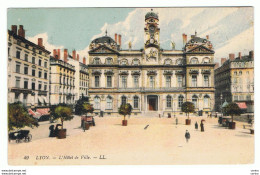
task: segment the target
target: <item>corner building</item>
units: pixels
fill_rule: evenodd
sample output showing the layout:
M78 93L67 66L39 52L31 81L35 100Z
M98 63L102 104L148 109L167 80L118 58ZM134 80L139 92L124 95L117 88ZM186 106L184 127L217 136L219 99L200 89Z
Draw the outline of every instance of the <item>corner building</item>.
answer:
M103 111L105 115L118 115L118 109L122 103L130 103L133 107L133 114L143 116L162 116L178 114L182 114L181 109L181 105L186 101L190 101L194 103L197 111L201 111L204 113L208 113L213 110L214 106L214 50L208 36L204 38L197 37L196 31L187 42L187 35L183 33L183 42L184 46L182 50L176 50L173 42L171 50L165 50L160 47L160 37L159 18L157 14L150 10L145 16L144 41L144 49L136 50L132 49L131 43L129 43L129 48L126 50L121 49L121 35L115 34L115 40L107 35L93 40L89 47L89 93L90 101L94 106L96 115Z

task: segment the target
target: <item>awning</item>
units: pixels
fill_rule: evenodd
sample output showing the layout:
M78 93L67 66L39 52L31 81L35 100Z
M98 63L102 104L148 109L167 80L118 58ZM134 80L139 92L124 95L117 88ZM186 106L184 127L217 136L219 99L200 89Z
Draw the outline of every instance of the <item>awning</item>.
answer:
M40 113L42 115L49 115L50 113L49 112L49 108L39 108L35 110L37 111L36 112Z
M31 109L28 110L28 111L30 115L31 115L35 118L39 119L41 116L42 115L38 112L35 112Z
M29 114L34 116L35 114L34 110L33 112L32 109L30 109L28 110Z
M243 109L247 109L247 106L245 102L238 102L240 103L236 103L239 107L239 108Z

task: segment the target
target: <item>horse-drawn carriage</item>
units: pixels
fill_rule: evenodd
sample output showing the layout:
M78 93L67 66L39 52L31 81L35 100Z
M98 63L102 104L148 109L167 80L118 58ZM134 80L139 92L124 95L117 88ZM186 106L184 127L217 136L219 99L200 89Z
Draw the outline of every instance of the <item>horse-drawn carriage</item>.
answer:
M29 130L21 130L14 132L10 132L9 135L9 143L11 140L15 140L17 142L15 143L20 143L21 141L30 142L32 138L32 135L31 135Z

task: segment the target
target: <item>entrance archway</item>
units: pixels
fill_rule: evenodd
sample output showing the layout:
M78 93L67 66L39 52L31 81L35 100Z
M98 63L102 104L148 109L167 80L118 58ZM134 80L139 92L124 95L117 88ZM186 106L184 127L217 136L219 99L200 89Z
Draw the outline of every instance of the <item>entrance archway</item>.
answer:
M147 98L148 106L148 110L151 111L158 111L158 96L154 95L148 95Z

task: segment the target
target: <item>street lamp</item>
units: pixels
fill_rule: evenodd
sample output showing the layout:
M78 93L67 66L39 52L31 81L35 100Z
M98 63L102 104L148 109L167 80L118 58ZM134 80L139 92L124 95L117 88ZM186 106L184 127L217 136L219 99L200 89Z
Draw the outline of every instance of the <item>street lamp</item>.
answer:
M220 96L221 101L221 105L220 105L222 116L223 117L222 105L222 101L223 97L222 92Z
M174 119L175 117L175 101L174 103Z

